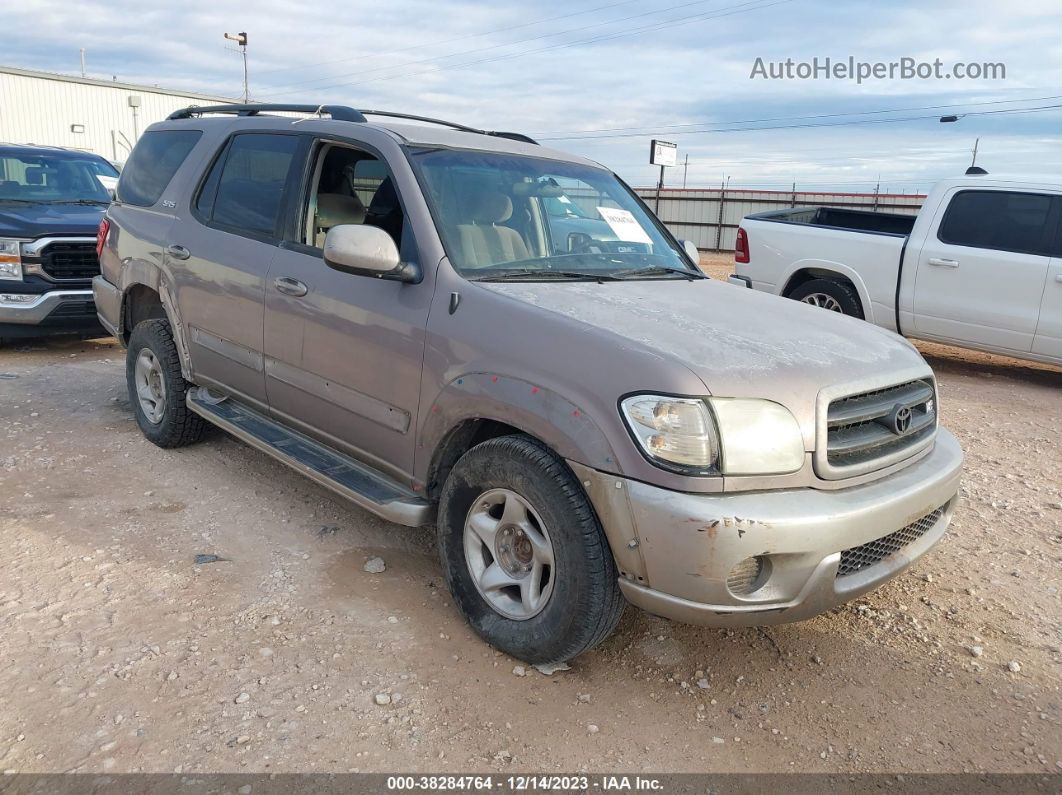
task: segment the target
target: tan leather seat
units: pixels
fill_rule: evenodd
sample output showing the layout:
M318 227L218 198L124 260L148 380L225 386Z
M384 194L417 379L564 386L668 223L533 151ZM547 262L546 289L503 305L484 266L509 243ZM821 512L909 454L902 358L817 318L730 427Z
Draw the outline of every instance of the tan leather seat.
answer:
M367 210L359 198L345 194L319 193L317 197L314 227L315 231L315 243L317 247L323 248L325 238L329 229L342 224L364 224Z
M470 209L471 223L458 225L465 267L478 268L526 259L530 256L525 242L516 230L500 225L512 216L512 201L507 195L497 192L488 192L476 197Z

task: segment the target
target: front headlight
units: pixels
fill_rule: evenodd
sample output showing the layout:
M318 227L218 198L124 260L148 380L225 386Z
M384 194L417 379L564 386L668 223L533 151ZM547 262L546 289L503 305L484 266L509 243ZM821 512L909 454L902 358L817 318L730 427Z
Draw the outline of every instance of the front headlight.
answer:
M693 474L707 474L715 465L719 456L719 446L714 424L704 400L653 395L636 395L623 400L621 404L622 412L633 435L645 454L665 467Z
M22 273L20 251L20 242L16 240L4 239L0 239L0 279L7 280L22 280Z
M782 474L797 471L803 466L805 453L802 433L796 419L784 406L770 401L757 399L708 398L717 422L722 449L722 472L727 475L755 475Z

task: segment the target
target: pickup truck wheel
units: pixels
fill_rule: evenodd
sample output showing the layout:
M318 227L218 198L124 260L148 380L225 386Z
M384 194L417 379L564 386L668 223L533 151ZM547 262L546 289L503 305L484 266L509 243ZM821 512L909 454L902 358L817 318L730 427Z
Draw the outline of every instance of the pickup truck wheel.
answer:
M617 585L617 572L609 545L584 491L563 460L529 437L514 435L489 440L471 449L457 462L444 484L439 504L438 539L443 570L454 600L474 630L490 644L531 664L563 662L602 642L618 624L625 603Z
M789 294L790 298L832 311L838 312L864 320L864 313L859 297L854 288L847 284L829 279L814 279L799 286Z
M137 423L147 439L160 447L171 448L187 445L200 440L206 428L206 422L187 408L185 401L186 393L192 385L183 378L178 355L168 320L153 319L140 322L133 331L128 344L126 368L127 388Z

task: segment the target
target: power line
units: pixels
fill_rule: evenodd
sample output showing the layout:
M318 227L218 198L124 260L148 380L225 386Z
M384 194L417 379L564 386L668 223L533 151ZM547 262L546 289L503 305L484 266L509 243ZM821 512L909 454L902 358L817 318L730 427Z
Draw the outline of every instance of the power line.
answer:
M636 35L651 30L657 30L678 25L693 19L704 20L719 18L745 12L759 10L794 1L792 0L775 0L766 4L754 5L761 0L752 0L705 14L697 14L622 32L515 53L456 64L441 66L437 68L376 78L365 81L316 87L316 90L344 87L353 87L374 82L435 73L451 69L458 69L480 64L508 60L534 54ZM300 92L279 92L280 96Z
M613 3L557 16L542 18L533 21L485 31L477 33L466 34L448 39L409 46L392 50L345 58L273 69L260 72L260 74L274 74L279 72L294 71L321 66L380 57L421 49L438 46L459 41L491 35L497 33L504 33L541 24L631 4L639 0L624 0L623 2Z
M811 115L740 120L659 125L651 127L632 127L592 129L580 131L572 131L572 135L580 135L588 133L640 131L640 135L648 134L646 131L666 130L701 126L705 124L740 124L819 119L914 111L971 107L1062 99L1062 94L1042 97L1031 97L1019 99L986 101L927 106L912 107ZM535 137L545 140L574 140L568 137L555 137L564 135L567 131L534 133Z
M669 136L682 135L721 133L763 131L786 129L796 129L836 127L870 124L884 124L933 119L937 119L939 115L933 115L902 117L898 118L853 120L833 123L819 123L754 127L741 127L669 131ZM539 141L564 140L572 141L644 137L651 134L647 132L580 136L567 136L538 138ZM964 114L964 116L977 116L1015 113L1013 114L1042 112L1062 108L1061 104L1030 108L997 110L993 111L976 111Z
M537 35L529 38L462 51L396 64L323 77L275 86L275 88L286 88L290 86L298 86L346 77L396 69L467 55L494 50L543 39L589 30L692 6L705 4L714 0L693 0L687 2L612 20L592 24L570 29Z

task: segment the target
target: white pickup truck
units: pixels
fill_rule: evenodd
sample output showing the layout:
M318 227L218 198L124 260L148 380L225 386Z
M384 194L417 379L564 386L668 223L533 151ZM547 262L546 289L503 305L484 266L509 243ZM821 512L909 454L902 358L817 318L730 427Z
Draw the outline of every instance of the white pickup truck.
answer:
M824 206L766 212L747 216L739 229L732 282L861 318L904 335L1044 362L1062 364L1062 178L1014 178L976 174L939 182L929 194L917 216L880 213Z

